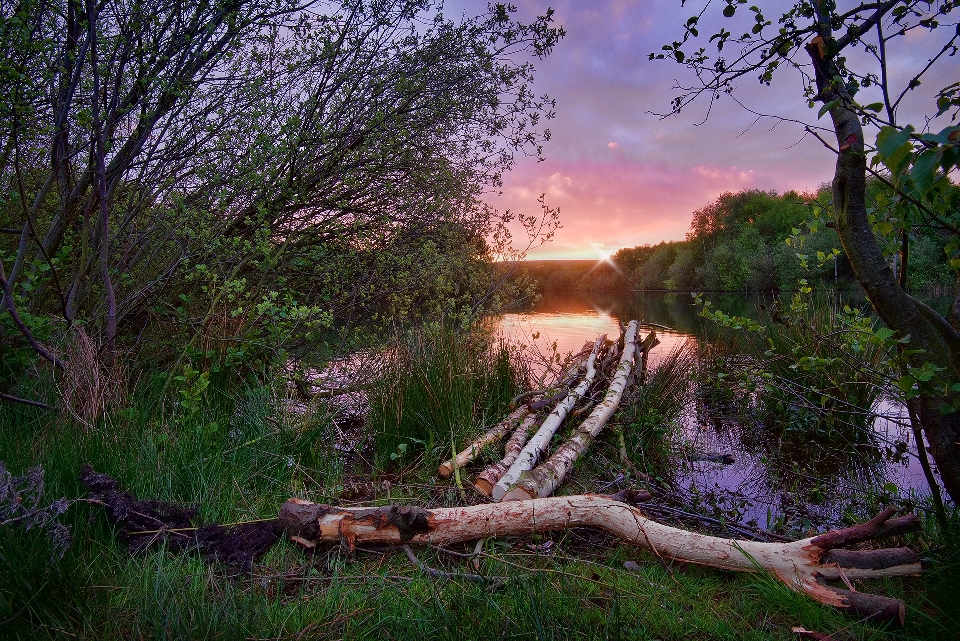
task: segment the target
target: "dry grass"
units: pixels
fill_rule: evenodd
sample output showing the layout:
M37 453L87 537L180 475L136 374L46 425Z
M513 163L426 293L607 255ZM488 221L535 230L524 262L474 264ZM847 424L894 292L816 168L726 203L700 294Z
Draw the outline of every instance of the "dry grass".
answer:
M112 359L108 358L101 345L96 341L80 326L74 326L69 340L62 349L60 356L65 363L59 383L64 418L71 417L88 429L92 428L112 409L126 404L128 391L128 372L120 353L114 354Z

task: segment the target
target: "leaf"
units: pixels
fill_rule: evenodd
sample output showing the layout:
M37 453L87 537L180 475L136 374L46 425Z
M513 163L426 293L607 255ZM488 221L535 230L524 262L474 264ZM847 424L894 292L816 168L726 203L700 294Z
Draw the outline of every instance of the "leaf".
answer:
M936 171L942 156L942 149L930 149L919 155L915 162L911 172L911 176L918 190L921 194L925 194L930 188L934 182Z
M877 103L872 103L863 107L864 110L870 110L876 112L880 112L883 108L883 102L875 102Z
M882 341L885 341L894 335L894 331L890 329L885 327L881 327L875 332L876 337Z
M888 159L898 150L908 142L913 131L912 125L900 130L891 126L882 127L877 137L877 150L882 159Z
M838 99L825 104L821 108L818 113L818 119L822 117L826 113L836 106L840 104L841 101Z
M723 15L728 18L732 18L735 14L736 8L734 4L728 4L723 10Z

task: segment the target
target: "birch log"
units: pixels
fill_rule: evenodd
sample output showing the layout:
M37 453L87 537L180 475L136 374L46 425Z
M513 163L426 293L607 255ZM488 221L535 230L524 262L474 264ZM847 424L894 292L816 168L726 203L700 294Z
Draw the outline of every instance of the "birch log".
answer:
M494 486L517 458L529 437L529 432L536 422L537 418L535 414L530 414L524 419L508 441L505 447L505 455L502 460L487 467L477 478L474 485L483 495L490 496Z
M525 500L533 498L550 496L564 480L577 460L590 446L619 406L628 379L634 365L638 321L630 321L625 333L623 349L618 367L603 401L591 413L584 421L569 440L556 450L548 460L534 469L523 472L515 483L504 495L501 500L506 501Z
M896 599L828 586L826 580L872 578L920 574L920 559L908 548L859 551L836 549L847 545L919 529L919 521L914 514L894 519L895 508L890 508L864 524L793 542L773 543L727 539L699 534L661 524L647 518L640 510L617 499L623 496L580 495L426 510L411 506L390 506L375 508L339 508L290 498L281 509L279 517L291 539L309 547L322 543L341 543L351 550L361 544L421 544L442 545L495 536L518 535L583 526L601 528L662 558L742 572L765 571L797 592L802 592L819 602L850 611L858 616L903 624L904 604Z
M482 450L486 446L499 440L509 431L515 428L518 422L521 422L530 411L525 403L516 409L502 421L493 427L476 440L453 459L447 460L439 466L439 475L443 478L449 478L455 468L460 468L472 461Z
M591 386L596 375L596 363L600 348L606 340L605 334L596 340L586 365L586 373L579 385L560 402L543 423L536 433L526 444L517 458L493 488L492 495L495 500L499 501L510 487L514 484L521 473L532 468L546 449L550 440L576 402Z

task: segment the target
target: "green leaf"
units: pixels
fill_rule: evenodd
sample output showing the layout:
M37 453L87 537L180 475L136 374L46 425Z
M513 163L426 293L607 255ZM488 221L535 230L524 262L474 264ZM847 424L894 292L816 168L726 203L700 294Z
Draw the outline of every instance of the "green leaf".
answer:
M894 153L906 144L907 144L913 132L912 125L900 130L891 126L882 127L877 137L877 150L882 159L890 158Z
M840 104L841 101L838 99L825 104L821 108L818 113L818 119L831 110L831 109Z
M936 171L939 165L943 150L938 148L925 151L917 157L911 172L911 176L918 190L921 194L925 194L930 188L935 181Z
M723 11L723 15L728 18L732 18L735 14L736 8L734 4L728 4Z
M895 332L890 329L885 327L882 327L877 330L875 334L881 341L885 341L892 337Z
M880 112L883 108L883 102L875 102L877 103L872 103L863 107L864 110L870 110L876 112Z

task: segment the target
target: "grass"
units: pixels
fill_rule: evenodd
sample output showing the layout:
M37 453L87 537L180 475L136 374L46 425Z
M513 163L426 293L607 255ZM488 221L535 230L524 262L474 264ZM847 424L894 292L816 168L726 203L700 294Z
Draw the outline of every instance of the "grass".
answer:
M378 466L409 462L413 453L421 451L447 458L450 451L466 446L466 438L485 423L498 421L512 398L523 389L525 374L515 351L502 341L497 341L477 330L465 334L443 326L432 330L412 331L399 339L387 353L385 367L370 395L371 411L368 422L375 439L375 455Z
M795 639L789 628L796 625L850 639L951 639L958 624L955 591L958 546L933 533L909 541L929 557L931 570L922 578L869 583L862 588L906 598L909 628L893 633L852 619L791 592L769 577L723 573L712 569L668 563L596 531L580 529L528 537L497 538L485 543L481 573L509 579L500 588L426 577L399 552L348 554L334 547L308 555L288 544L276 545L248 576L188 554L157 549L131 556L105 522L100 507L76 501L62 519L72 528L73 542L61 560L51 560L50 545L41 532L0 527L0 638L5 639L642 639ZM119 479L124 488L139 496L199 505L203 519L230 522L272 517L289 495L342 504L357 484L369 484L363 502L406 501L421 504L458 501L459 493L434 479L435 466L389 466L390 487L376 481L386 470L357 461L346 466L333 450L334 424L322 405L303 418L281 413L276 391L264 386L247 387L234 394L209 392L213 401L188 418L165 412L153 389L146 385L131 396L133 403L93 427L30 408L5 405L0 416L0 457L16 475L37 464L46 470L46 499L84 496L76 475L86 461ZM437 421L433 438L438 444L454 424L465 438L493 415L513 391L503 351L475 350L475 364L408 370L408 380L393 379L404 394L402 411L411 411L410 429L424 429L428 415ZM441 395L448 380L471 381L455 412L434 414L426 399L416 400L410 389ZM472 571L463 559L430 547L416 550L423 563L452 572ZM411 354L451 353L440 337L435 343L413 344ZM663 372L650 381L680 386L681 377ZM624 570L625 561L637 562L639 571ZM472 544L452 548L467 553Z
M843 438L868 431L875 417L873 409L890 386L889 371L890 346L872 339L876 322L848 306L840 299L797 295L788 307L775 303L766 313L762 332L742 330L722 333L715 342L717 361L708 379L724 385L739 383L747 392L743 398L751 399L762 417L771 425L781 425L826 439Z

